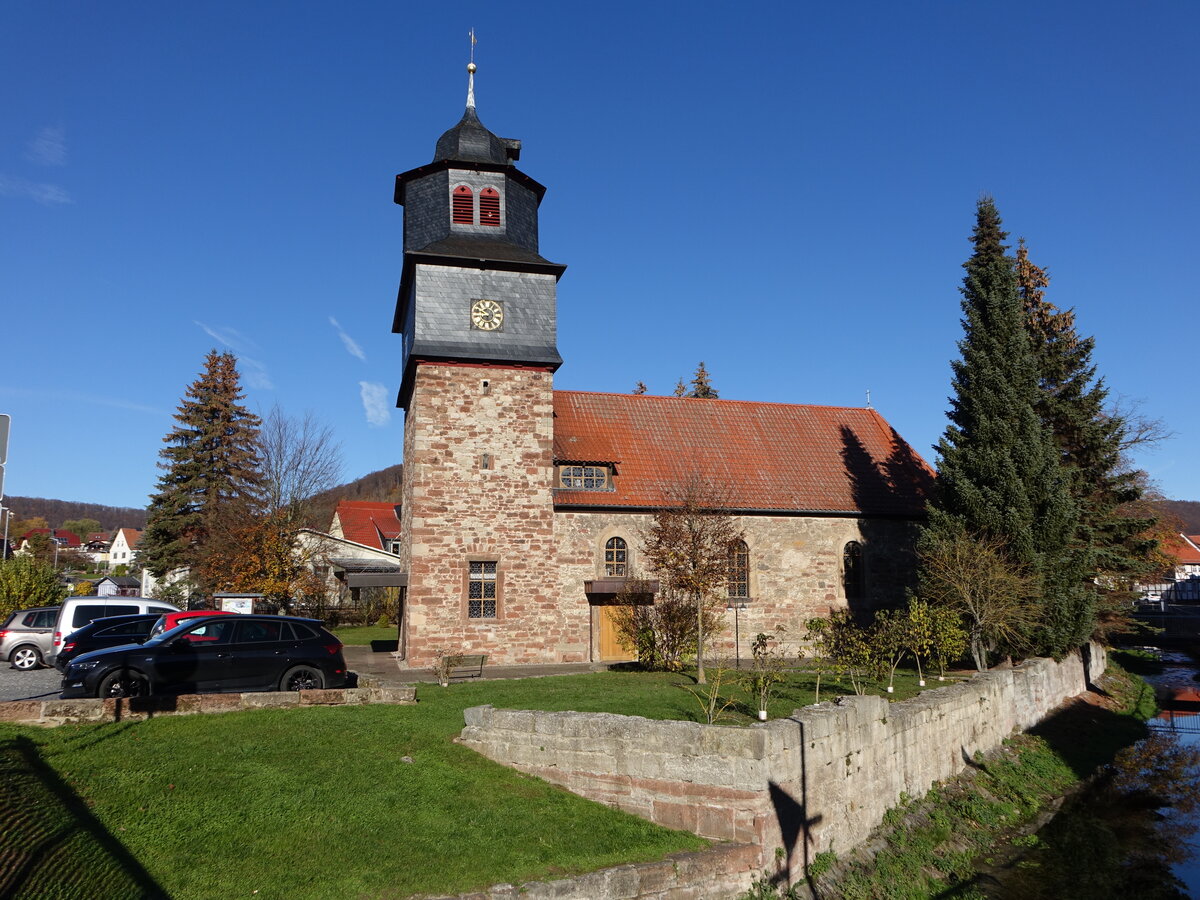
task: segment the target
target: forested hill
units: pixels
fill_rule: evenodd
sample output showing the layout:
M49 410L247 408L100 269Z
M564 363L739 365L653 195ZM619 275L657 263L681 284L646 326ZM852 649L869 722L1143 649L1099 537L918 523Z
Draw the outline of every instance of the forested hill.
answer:
M399 504L401 500L403 464L398 464L371 473L353 481L336 487L317 495L312 504L312 512L308 518L310 526L322 530L327 530L331 522L333 511L339 500L391 502Z
M1156 509L1176 517L1182 524L1182 532L1191 535L1200 534L1200 502L1196 501L1168 500L1156 501L1153 505Z
M145 508L130 508L109 506L90 503L31 497L12 496L4 498L4 505L11 508L14 520L23 520L42 518L53 528L60 527L66 520L93 519L99 522L102 530L111 531L117 528L134 528L141 529L145 527L147 513Z

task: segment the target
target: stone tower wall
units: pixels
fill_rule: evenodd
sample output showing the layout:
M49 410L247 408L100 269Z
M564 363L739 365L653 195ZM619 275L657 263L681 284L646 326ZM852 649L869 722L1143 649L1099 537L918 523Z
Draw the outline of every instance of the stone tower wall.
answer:
M408 566L406 663L412 667L429 667L439 650L488 654L490 664L573 662L587 660L589 637L587 617L561 604L553 561L556 555L551 487L553 480L552 375L545 371L509 367L422 363L416 369L412 399L405 421L405 481L402 520L403 560ZM497 618L468 618L467 573L470 560L494 560L498 563Z

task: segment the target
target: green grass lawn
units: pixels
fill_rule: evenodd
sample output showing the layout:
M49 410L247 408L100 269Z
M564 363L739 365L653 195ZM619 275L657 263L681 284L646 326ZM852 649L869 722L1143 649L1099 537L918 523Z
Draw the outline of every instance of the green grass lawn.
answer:
M372 641L397 641L397 627L392 625L386 626L369 625L365 626L345 626L330 630L346 645L355 646L363 646L370 645Z
M700 838L658 827L504 768L450 741L462 729L464 708L489 702L499 707L618 712L663 719L704 720L701 704L686 689L695 683L687 674L609 672L505 681L485 681L420 687L418 705L267 710L51 729L0 726L0 897L322 898L335 897L406 897L416 892L453 893L498 883L552 878L705 846ZM811 673L799 673L780 690L771 712L781 716L812 701ZM743 703L730 709L729 724L749 723L754 707ZM897 679L897 699L916 691L915 678ZM822 697L831 699L838 689L827 682ZM23 888L5 884L15 871Z

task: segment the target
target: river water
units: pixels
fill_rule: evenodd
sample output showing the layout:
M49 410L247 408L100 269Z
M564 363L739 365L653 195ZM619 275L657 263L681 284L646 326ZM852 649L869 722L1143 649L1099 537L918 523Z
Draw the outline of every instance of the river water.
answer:
M1119 754L1114 764L1088 788L1067 800L1059 812L1028 841L1029 850L1000 872L993 871L984 892L989 898L1119 900L1200 900L1200 857L1196 841L1200 822L1200 665L1188 655L1156 651L1160 662L1139 673L1155 687L1163 713L1150 723L1150 736Z

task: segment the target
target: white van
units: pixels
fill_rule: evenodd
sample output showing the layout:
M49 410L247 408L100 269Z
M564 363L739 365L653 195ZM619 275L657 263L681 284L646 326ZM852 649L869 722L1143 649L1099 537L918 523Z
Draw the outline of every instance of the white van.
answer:
M87 596L69 597L63 601L59 611L52 642L46 662L51 665L66 637L94 620L113 616L155 613L162 614L179 611L177 607L166 602L142 597L114 596Z

